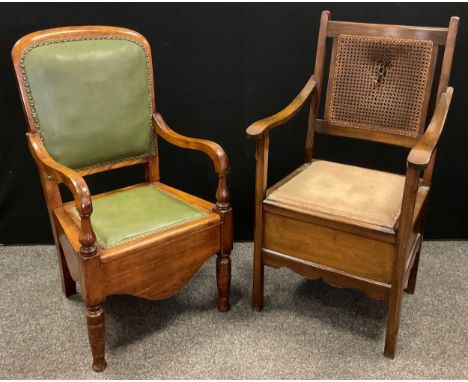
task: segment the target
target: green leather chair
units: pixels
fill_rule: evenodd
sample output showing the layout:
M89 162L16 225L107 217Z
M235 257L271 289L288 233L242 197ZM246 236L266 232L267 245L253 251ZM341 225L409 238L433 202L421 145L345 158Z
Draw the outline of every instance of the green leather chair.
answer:
M149 44L141 34L123 28L88 26L51 29L30 34L20 39L12 50L13 61L29 130L27 137L31 152L37 164L45 196L59 261L63 290L66 296L76 293L76 283L80 282L80 293L86 305L86 313L94 370L105 370L105 332L103 303L108 295L125 294L152 299L164 299L178 292L210 256L217 253L218 310L229 311L230 255L232 247L232 217L226 180L230 164L222 148L214 142L181 136L170 129L155 108L152 58ZM214 204L168 186L160 182L157 143L157 135L178 146L203 151L211 157L219 180ZM98 195L91 195L84 179L86 175L132 165L145 166L146 179L144 183ZM59 189L60 182L69 188L75 198L72 203L63 203Z

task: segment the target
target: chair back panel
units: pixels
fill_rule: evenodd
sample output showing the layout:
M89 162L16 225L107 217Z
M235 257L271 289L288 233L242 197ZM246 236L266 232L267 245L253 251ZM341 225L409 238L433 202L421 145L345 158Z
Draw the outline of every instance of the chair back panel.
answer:
M43 38L24 47L21 54L21 64L22 84L27 100L26 110L30 122L40 134L50 155L61 164L80 170L102 166L154 155L151 115L153 111L151 58L148 47L129 33L105 34L100 35L98 30L88 35L83 31L77 35L58 38Z
M341 34L334 38L324 119L331 125L337 125L354 129L362 129L414 137L421 133L424 126L433 74L437 55L437 48L431 40L423 40Z

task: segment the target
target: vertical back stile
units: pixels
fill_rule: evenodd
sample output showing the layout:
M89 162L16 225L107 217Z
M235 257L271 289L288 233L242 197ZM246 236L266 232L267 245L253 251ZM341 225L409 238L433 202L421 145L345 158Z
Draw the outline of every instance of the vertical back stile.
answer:
M437 65L437 61L439 49L439 45L434 45L433 47L430 67L430 71L428 75L428 82L426 87L426 91L424 97L424 102L422 106L422 113L420 121L420 127L419 125L418 136L424 133L426 126L426 122L428 109L431 98L431 94L433 93L433 82L435 70Z
M323 79L323 75L326 51L326 45L328 22L330 18L330 11L323 11L321 15L320 25L317 46L317 50L314 69L314 77L316 84L315 97L312 97L309 114L307 138L306 139L305 161L308 162L312 159L313 143L314 139L315 125L318 115L318 111L320 104L320 98Z
M331 93L330 90L332 86L336 60L337 48L337 38L333 38L332 48L330 62L329 73L327 86L324 115L326 119L327 117L328 119Z
M447 36L442 64L441 72L437 94L437 101L441 94L446 91L449 82L452 65L457 33L458 31L459 18L455 16L450 18L450 21Z

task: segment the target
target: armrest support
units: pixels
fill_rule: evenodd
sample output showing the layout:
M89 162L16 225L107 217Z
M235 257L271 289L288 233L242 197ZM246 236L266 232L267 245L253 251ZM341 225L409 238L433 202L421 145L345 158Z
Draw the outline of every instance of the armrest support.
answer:
M64 183L72 193L74 198L77 210L82 215L90 215L92 212L92 203L90 193L86 183L81 175L75 171L55 161L48 153L40 137L37 133L27 133L27 136L31 152L38 166L44 169L48 176L53 177L59 181Z
M95 243L96 238L91 224L90 217L93 210L91 196L87 185L82 176L75 171L55 161L48 153L38 133L27 133L30 150L39 168L43 169L48 176L54 178L58 181L63 182L72 193L77 210L81 218L81 223L79 239L81 246L80 251L80 255L86 258L91 258L97 254Z
M279 112L271 116L255 122L248 127L246 131L249 138L254 139L260 139L269 133L271 129L285 123L297 114L316 88L316 82L314 79L314 75L312 75L302 90L290 104Z
M213 162L217 174L219 178L218 187L216 192L217 208L221 210L226 210L230 208L229 201L230 197L226 182L226 178L229 172L229 161L226 154L220 145L212 141L184 136L173 131L167 124L159 113L155 113L153 116L154 128L158 135L165 139L167 141L179 147L201 151L207 154Z
M445 93L442 93L436 107L434 114L428 127L418 143L414 146L410 152L407 160L408 162L408 166L417 169L422 170L426 169L430 162L433 154L435 150L444 127L445 122L449 109L453 92L453 88L449 87Z

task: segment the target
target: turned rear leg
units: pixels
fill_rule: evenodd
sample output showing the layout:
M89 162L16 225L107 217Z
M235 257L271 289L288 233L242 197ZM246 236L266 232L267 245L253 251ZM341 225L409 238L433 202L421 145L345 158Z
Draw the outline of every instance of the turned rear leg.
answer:
M89 340L93 358L92 369L97 372L103 371L107 367L107 363L105 359L105 323L104 310L102 305L97 305L93 306L87 306L86 315Z
M61 245L57 245L57 250L59 266L61 279L62 289L63 292L66 297L69 297L77 293L76 287L76 283L73 279L70 273L68 266L66 262L65 256Z

